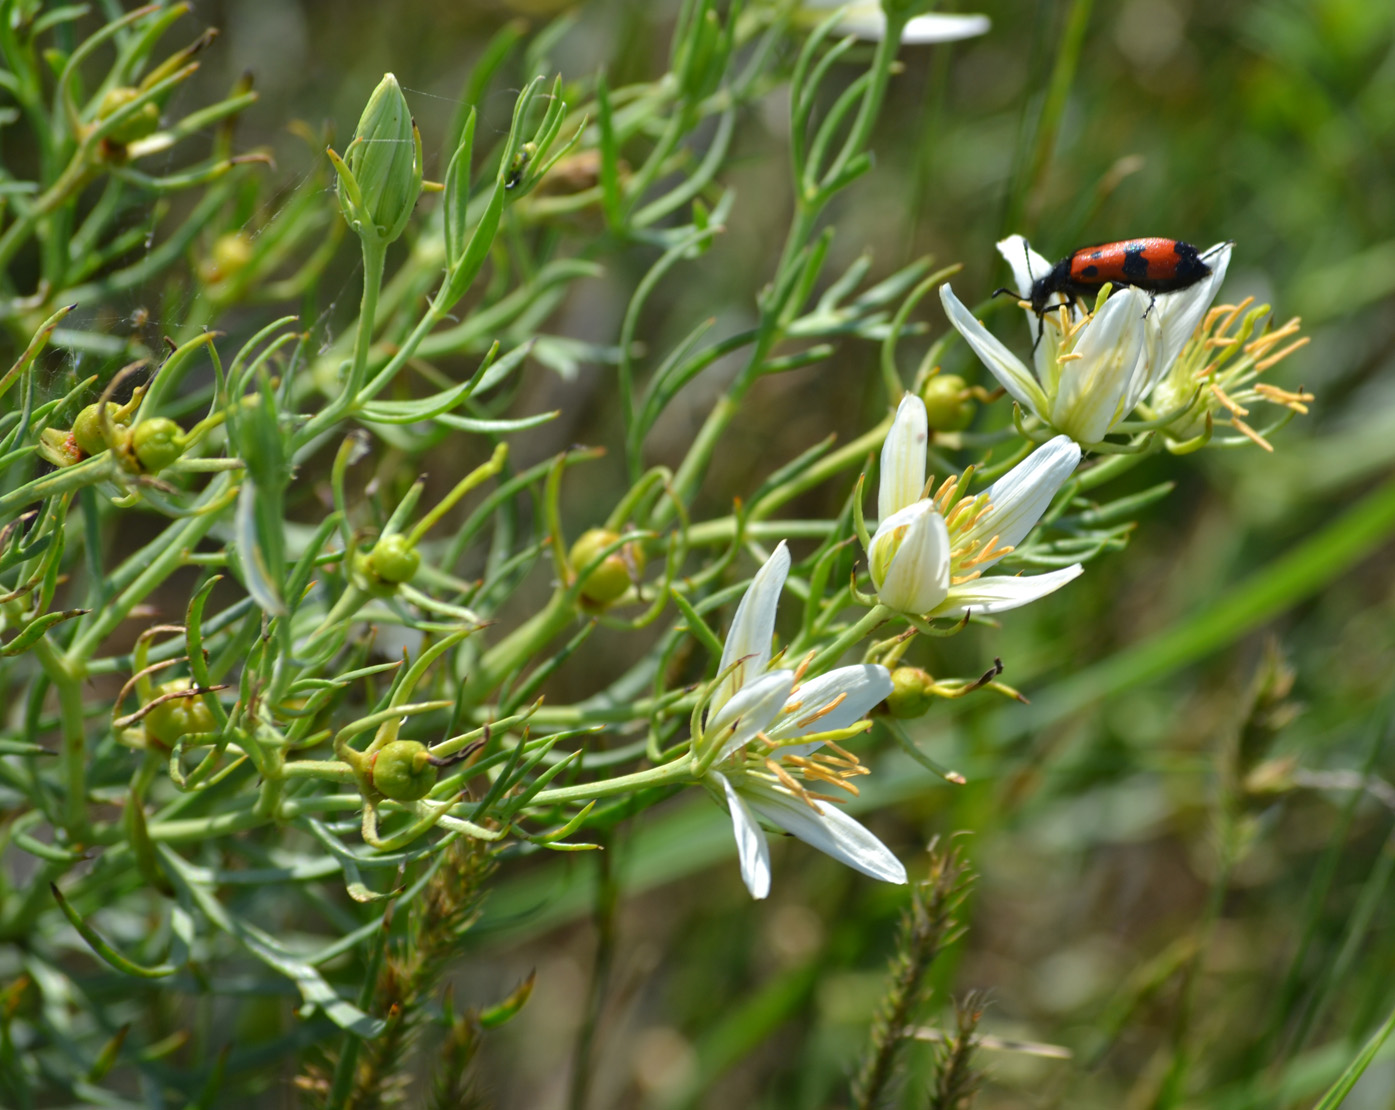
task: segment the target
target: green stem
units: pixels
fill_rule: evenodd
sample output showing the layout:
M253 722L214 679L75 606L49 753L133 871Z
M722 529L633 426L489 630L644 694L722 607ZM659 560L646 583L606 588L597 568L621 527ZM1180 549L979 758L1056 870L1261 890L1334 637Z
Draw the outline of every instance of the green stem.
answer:
M531 804L540 806L596 799L684 781L694 774L693 756L686 754L671 763L594 783L582 784L541 791L533 797Z
M60 755L65 783L65 809L64 826L73 844L84 843L88 832L86 778L87 759L81 678L67 660L44 635L32 646L33 655L53 684L59 700L61 731Z
M877 120L904 29L910 18L902 12L887 12L885 29L877 47L872 66L873 76L849 135L834 162L824 176L825 185L836 180L852 158L866 147Z
M836 662L846 650L894 615L895 611L887 606L879 604L869 610L863 617L843 631L836 639L821 650L810 663L808 671L815 674L832 663Z
M371 238L366 237L361 240L364 277L361 304L350 371L341 393L301 430L300 440L308 441L350 413L361 401L359 396L367 378L369 359L384 271L386 246Z

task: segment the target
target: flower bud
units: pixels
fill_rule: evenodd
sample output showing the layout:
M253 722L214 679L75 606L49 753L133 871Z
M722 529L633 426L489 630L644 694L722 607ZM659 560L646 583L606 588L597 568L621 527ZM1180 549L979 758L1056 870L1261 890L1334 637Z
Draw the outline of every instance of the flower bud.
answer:
M184 437L181 427L172 420L161 416L140 421L132 431L131 446L142 471L148 474L156 473L168 466L182 455L184 447Z
M124 120L105 136L109 142L125 145L148 136L158 129L160 120L160 108L152 101L147 101L130 117ZM97 121L105 120L129 104L142 94L139 90L129 86L116 86L106 93L98 110Z
M421 190L422 172L420 153L420 140L404 96L394 75L386 74L368 101L344 160L335 167L339 173L338 198L345 219L359 236L385 244L395 241L405 230Z
M642 574L646 559L637 544L625 545L605 557L597 568L588 575L582 584L581 595L587 601L600 606L607 605L619 599ZM584 533L572 546L568 561L574 573L580 573L595 560L602 550L620 539L617 533L604 529L591 529Z
M193 734L214 732L216 726L212 713L200 696L191 695L184 697L176 697L157 705L148 712L143 720L146 736L168 749L182 737ZM156 691L161 695L190 691L195 689L187 679L177 679L161 684Z
M370 757L369 777L373 787L386 797L398 801L416 801L426 796L436 783L437 769L431 762L429 750L420 741L396 740L386 744Z
M926 409L929 428L943 432L953 432L965 430L973 420L977 406L962 377L951 374L938 374L928 379L921 388L920 395Z
M885 700L886 711L892 718L907 719L921 716L928 710L935 699L933 692L934 678L921 668L902 666L891 671L892 690Z

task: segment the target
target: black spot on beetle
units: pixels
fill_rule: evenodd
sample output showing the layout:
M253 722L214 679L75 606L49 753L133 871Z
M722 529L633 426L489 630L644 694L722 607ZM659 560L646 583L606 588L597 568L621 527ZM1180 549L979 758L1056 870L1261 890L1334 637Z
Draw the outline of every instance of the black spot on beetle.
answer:
M1122 269L1123 275L1130 280L1135 281L1147 277L1149 270L1149 262L1144 256L1142 248L1125 250L1125 257Z

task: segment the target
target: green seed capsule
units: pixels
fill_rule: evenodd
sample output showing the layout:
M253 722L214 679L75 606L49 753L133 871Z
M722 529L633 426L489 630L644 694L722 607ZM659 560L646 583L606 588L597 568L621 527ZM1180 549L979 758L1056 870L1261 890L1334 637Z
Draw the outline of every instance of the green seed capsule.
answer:
M406 537L398 532L380 537L364 561L364 568L372 578L385 585L394 586L411 580L420 566L420 554L409 542Z
M107 449L108 445L102 434L98 402L85 407L80 411L73 424L72 433L76 443L86 455L94 455ZM114 423L118 406L112 402L107 402L107 413Z
M920 395L926 407L929 428L937 431L952 432L965 430L973 420L977 406L962 377L951 374L940 374L928 379L922 387Z
M597 568L587 576L582 585L581 594L586 601L603 606L619 599L642 574L645 564L644 554L636 544L627 544L605 557ZM595 560L602 550L620 538L617 533L604 529L592 529L582 534L574 544L569 554L569 565L574 573L580 573Z
M920 668L901 666L891 671L893 689L886 699L887 712L894 718L907 719L922 716L934 702L935 696L931 691L935 681L932 676Z
M166 748L172 747L181 737L192 734L213 732L216 727L212 713L201 697L192 696L171 699L156 706L143 719L146 735ZM156 690L160 695L191 690L193 686L185 678L162 683Z
M156 473L168 466L183 454L183 433L178 424L168 418L156 417L140 421L132 431L132 448L142 470L146 473Z
M426 746L416 741L398 740L388 743L370 757L369 777L375 789L388 798L398 801L414 801L425 797L434 786L437 778L437 768L429 762L430 754Z

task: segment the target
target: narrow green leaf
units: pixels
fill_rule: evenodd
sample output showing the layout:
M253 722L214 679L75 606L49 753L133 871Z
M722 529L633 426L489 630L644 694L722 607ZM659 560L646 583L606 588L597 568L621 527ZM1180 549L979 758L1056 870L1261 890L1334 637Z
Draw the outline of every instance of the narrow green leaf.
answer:
M178 968L169 964L162 964L151 967L139 964L126 957L109 944L93 927L87 924L64 897L56 884L50 883L50 888L61 910L73 926L98 956L118 971L141 978L162 978L173 974Z

